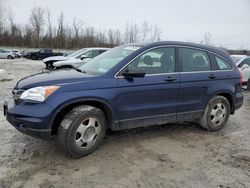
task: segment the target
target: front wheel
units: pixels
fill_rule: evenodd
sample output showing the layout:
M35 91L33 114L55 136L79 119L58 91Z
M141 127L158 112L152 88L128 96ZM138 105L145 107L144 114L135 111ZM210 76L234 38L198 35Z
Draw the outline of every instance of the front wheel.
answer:
M217 96L213 98L209 101L209 102L201 119L200 120L200 125L204 128L210 131L217 131L223 128L227 122L229 117L230 111L230 106L229 102L225 97L221 96Z
M33 60L37 60L38 59L36 55L31 55L31 59Z
M73 109L64 117L59 128L57 137L58 143L65 152L69 154L73 157L78 158L85 156L93 152L98 148L102 141L105 135L106 129L106 119L104 113L100 109L87 105L83 105L85 106L80 106Z
M10 55L9 56L8 54L7 59L14 59L14 57Z

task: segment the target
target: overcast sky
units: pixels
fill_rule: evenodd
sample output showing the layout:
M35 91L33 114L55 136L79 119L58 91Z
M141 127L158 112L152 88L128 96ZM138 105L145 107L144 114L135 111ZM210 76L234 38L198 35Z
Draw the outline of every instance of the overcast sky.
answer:
M129 20L134 22L140 24L145 20L154 25L158 25L162 31L162 40L174 40L200 42L205 32L212 33L212 43L233 48L246 48L250 49L250 0L73 0L69 1L61 0L2 0L3 7L11 7L15 16L15 20L20 23L27 23L29 19L31 9L35 6L41 6L50 9L55 23L60 12L64 12L67 23L71 24L74 17L83 20L86 26L93 26L97 29L108 29L110 28L124 30L126 22Z

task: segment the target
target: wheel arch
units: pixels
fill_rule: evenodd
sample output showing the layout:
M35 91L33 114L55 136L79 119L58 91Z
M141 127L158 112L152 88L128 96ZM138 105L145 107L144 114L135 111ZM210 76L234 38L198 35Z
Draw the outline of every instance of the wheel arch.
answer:
M230 114L234 114L235 110L234 101L233 93L232 93L229 91L224 91L216 93L213 97L216 96L221 96L225 97L228 101L230 105Z
M52 135L56 135L62 119L70 110L78 106L84 105L88 105L93 106L102 110L104 113L107 119L107 128L111 128L113 125L115 121L115 115L111 106L106 102L102 100L93 98L94 99L90 98L91 99L78 99L70 101L62 105L58 108L57 108L56 112L55 112L51 122L51 133Z

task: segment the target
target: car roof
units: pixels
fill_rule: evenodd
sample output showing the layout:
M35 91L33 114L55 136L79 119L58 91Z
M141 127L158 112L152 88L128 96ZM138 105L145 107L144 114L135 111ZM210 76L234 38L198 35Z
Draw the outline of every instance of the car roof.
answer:
M137 43L139 42L128 44L125 45L138 46L139 46L147 48L160 47L158 46L172 45L182 47L189 47L202 49L206 51L210 51L211 52L219 55L229 60L230 61L232 61L230 57L230 56L227 51L221 48L213 47L215 46L210 46L202 44L192 43L188 42L172 41L163 41L159 42L143 42Z
M85 49L90 50L107 50L111 48L101 47L87 47L89 48L83 48L79 50Z
M245 55L245 56L241 58L237 63L236 61L236 65L238 65L246 59L249 59L250 57L250 56Z
M235 55L233 54L229 56L234 57L243 57L241 58L245 57L249 57L246 55Z

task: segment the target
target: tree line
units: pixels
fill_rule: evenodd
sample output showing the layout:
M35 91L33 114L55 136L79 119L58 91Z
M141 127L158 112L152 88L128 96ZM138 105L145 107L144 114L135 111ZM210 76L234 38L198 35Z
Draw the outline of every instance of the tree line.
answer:
M85 26L84 22L79 18L74 18L71 24L66 24L64 12L59 13L56 26L52 24L52 18L50 10L37 6L32 8L28 22L25 24L20 24L16 22L13 12L10 8L5 9L0 6L0 46L19 47L42 48L75 49L86 47L93 47L97 46L102 47L111 47L126 43L131 43L141 41L159 41L161 36L161 30L157 25L153 25L145 21L140 24L135 23L132 21L127 21L124 30L114 29L111 28L101 31L96 30L93 26Z

